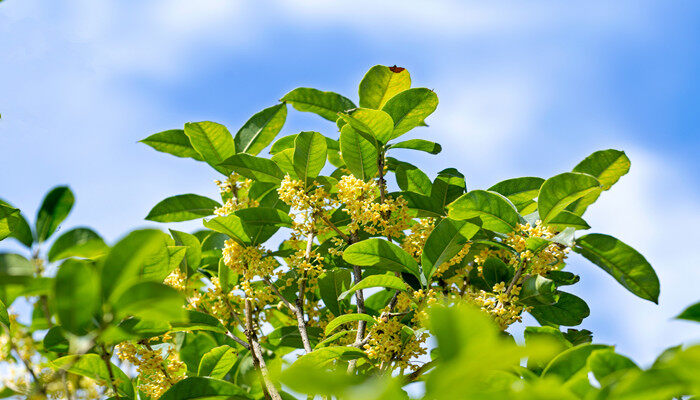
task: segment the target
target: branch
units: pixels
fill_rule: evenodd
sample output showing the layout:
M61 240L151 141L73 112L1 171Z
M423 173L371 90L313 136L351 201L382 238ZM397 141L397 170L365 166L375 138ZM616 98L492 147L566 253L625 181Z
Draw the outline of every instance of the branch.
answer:
M246 316L245 331L246 335L249 341L254 363L259 371L268 395L274 400L282 400L282 399L271 379L265 363L259 343L253 325L251 300L247 297L245 300L245 318Z
M111 356L104 345L101 345L102 353L101 357L107 368L109 377L109 383L114 393L116 399L121 399L116 387L114 374L112 369L112 365L110 360Z
M321 219L330 227L341 237L348 243L350 243L351 239L348 235L344 233L334 224L328 218L325 214L321 213L320 212Z
M263 281L270 287L281 300L285 305L287 307L288 307L295 315L297 311L295 306L280 292L278 287L271 282L268 277L262 277Z
M526 263L525 262L521 262L519 267L510 283L509 284L505 292L506 295L508 295L519 280L524 270L525 265Z
M438 360L434 359L424 364L412 373L403 377L404 385L414 382L421 376L430 369L434 367Z
M308 336L306 324L304 317L304 304L306 277L306 271L304 271L299 283L299 294L296 301L296 312L295 312L297 319L298 327L304 348L306 353L310 353L312 350ZM311 252L315 235L313 231L307 235L307 244L305 254L305 261L310 263Z

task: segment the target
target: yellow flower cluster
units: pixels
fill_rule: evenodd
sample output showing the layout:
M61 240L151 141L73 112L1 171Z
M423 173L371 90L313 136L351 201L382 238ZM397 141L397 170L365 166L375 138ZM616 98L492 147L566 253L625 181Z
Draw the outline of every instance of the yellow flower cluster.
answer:
M514 248L520 255L520 259L527 264L527 271L534 275L543 275L552 270L561 269L570 249L557 243L550 243L546 247L535 254L531 251L527 249L527 238L534 237L545 239L551 239L557 234L552 228L542 226L541 221L537 221L534 227L528 223L524 225L518 224L515 231L510 233L504 242Z
M409 229L409 233L404 238L401 243L401 247L410 254L419 262L421 260L423 248L428 237L435 227L435 218L422 218L414 221Z
M158 398L174 384L185 378L186 367L184 363L180 361L177 354L170 345L165 349L153 349L146 341L137 345L130 342L122 342L116 346L117 354L120 359L128 362L137 367L139 378L139 389L147 394L152 398ZM166 340L170 338L164 335L161 339Z
M252 184L252 180L244 178L234 172L224 181L215 180L215 182L219 188L223 198L227 198L227 199L222 207L215 209L214 213L219 216L226 216L238 210L251 207L256 207L258 202L248 198L248 192Z
M522 321L522 312L527 311L527 307L517 304L519 294L521 290L520 286L514 285L510 293L506 293L506 285L502 282L494 285L492 294L483 290L475 291L468 289L464 296L482 309L485 312L492 316L496 323L504 330L513 323Z
M356 232L361 228L373 235L381 235L391 238L398 238L404 236L404 231L410 227L412 221L408 213L407 203L402 197L394 198L386 198L383 203L375 201L379 195L379 185L374 181L365 182L351 175L344 175L338 183L338 200L345 205L343 209L352 218L349 227L352 232Z
M164 279L163 283L179 291L187 291L186 277L185 273L178 268L176 268Z
M246 280L250 280L257 276L262 277L266 277L270 276L278 265L274 257L268 256L269 252L263 249L261 245L253 246L244 246L234 240L230 239L225 242L223 250L223 261L233 272L240 275Z
M375 317L377 323L370 328L370 339L364 346L365 351L369 358L380 363L380 368L385 368L390 371L396 368L415 370L418 367L410 363L415 358L425 354L427 351L423 346L428 337L427 333L417 335L408 329L403 332L404 326L396 318L379 317Z
M326 232L329 228L322 224L317 224L319 217L323 215L330 218L330 212L338 207L338 202L331 196L326 191L322 186L317 186L312 191L307 191L303 181L292 178L287 174L278 189L279 199L292 207L290 214L294 222L294 229L297 235L303 235L311 232L315 232L319 234Z

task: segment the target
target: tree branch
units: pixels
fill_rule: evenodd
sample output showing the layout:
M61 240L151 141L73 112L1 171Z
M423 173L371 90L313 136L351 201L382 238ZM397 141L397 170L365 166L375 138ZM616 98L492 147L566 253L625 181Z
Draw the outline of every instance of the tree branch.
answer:
M254 363L260 372L261 378L263 381L265 390L272 400L282 400L282 399L270 377L269 373L266 366L253 324L252 313L252 306L250 298L245 298L245 317L246 319L245 332L249 342Z

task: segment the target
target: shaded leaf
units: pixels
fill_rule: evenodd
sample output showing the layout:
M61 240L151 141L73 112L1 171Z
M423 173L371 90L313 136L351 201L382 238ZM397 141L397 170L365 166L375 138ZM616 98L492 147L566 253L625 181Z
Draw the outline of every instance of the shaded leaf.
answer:
M431 90L424 88L413 88L401 92L394 96L382 107L382 111L387 112L394 122L394 130L391 139L396 138L400 136L419 125L424 121L426 117L433 113L437 106L438 102L437 95Z
M264 158L242 153L239 153L232 156L223 161L220 165L247 178L260 182L266 182L279 184L285 175L278 165L274 161Z
M49 191L45 197L42 204L39 209L37 216L35 229L38 242L42 242L49 238L68 215L73 207L74 201L74 196L70 189L66 186L58 186Z
M348 170L357 178L366 181L376 176L378 169L377 161L378 153L374 145L350 126L347 125L342 128L340 136L340 145L342 157Z
M375 238L371 238L348 246L343 253L343 259L350 264L359 266L377 268L375 269L412 273L416 278L420 276L418 263L405 251L395 244L383 239Z
M335 122L338 118L337 114L356 107L353 102L341 95L333 92L325 92L311 88L297 88L286 94L281 101L290 103L296 110L304 112L312 112L330 121Z
M442 148L440 144L431 141L420 139L412 139L392 144L389 148L392 149L399 148L416 150L426 152L432 154L438 154L441 152Z
M67 260L59 267L55 278L54 297L54 304L61 326L68 331L77 335L83 335L89 331L93 316L100 307L99 277L96 270L88 262L76 260Z
M425 277L428 281L441 264L450 260L463 248L465 243L474 236L480 227L466 221L456 221L449 218L443 218L435 227L427 238L423 247L421 262Z
M359 290L370 288L379 287L394 289L403 291L407 291L409 288L407 284L400 278L396 276L388 274L379 274L375 275L371 275L366 277L346 291L342 293L338 296L339 299L343 299L347 298Z

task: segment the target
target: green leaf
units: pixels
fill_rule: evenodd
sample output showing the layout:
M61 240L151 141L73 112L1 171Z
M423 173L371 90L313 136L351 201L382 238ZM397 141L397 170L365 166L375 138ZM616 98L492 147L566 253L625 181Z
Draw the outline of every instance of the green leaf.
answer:
M20 210L7 206L0 204L0 241L11 235L15 229L19 221Z
M576 283L580 280L579 276L567 271L560 271L554 270L550 271L546 274L546 278L553 280L557 286L562 286L571 285Z
M587 366L601 384L604 384L605 380L612 375L615 375L621 371L632 369L639 370L639 368L633 361L626 357L618 354L613 349L603 349L593 351L587 359Z
M483 228L502 233L508 233L512 231L520 220L517 211L507 199L501 195L496 193L482 190L473 190L463 195L447 206L448 210L448 216L456 220L463 220L477 217L481 219Z
M383 239L375 238L371 238L348 246L343 253L343 259L350 264L366 267L371 267L376 269L401 272L407 272L417 277L420 276L419 266L412 256L395 244Z
M160 152L166 153L183 158L191 158L198 161L204 161L202 157L192 146L188 137L182 129L173 129L154 134L140 141L140 142L145 144Z
M519 295L519 302L525 305L530 306L553 305L559 300L559 296L557 292L555 282L552 280L538 275L525 278L522 284L522 289Z
M657 303L660 289L659 280L654 270L645 258L630 246L611 236L602 234L588 234L576 240L574 251L578 252L612 276L624 287L639 297Z
M539 375L549 362L559 353L567 349L572 347L571 343L567 340L561 331L557 328L547 326L539 327L530 326L525 328L524 332L525 346L537 349L537 346L542 346L547 350L534 353L528 357L527 368Z
M287 114L287 106L283 103L265 109L252 116L235 135L234 140L236 152L256 155L271 143L282 128L285 122Z
M322 366L336 360L346 361L359 358L367 358L366 353L360 349L354 347L340 346L331 346L314 350L313 352L304 355L295 361L293 365L295 367L312 366Z
M414 192L422 195L429 196L432 188L432 183L426 174L415 166L411 164L402 162L394 168L395 177L400 190Z
M288 347L296 349L303 349L304 345L299 330L298 326L281 326L268 334L265 338L269 344L275 347ZM323 332L322 328L307 326L307 335L311 346L317 345L321 337L323 337Z
M222 333L228 332L216 318L208 314L199 311L187 310L186 314L187 316L186 321L177 321L171 322L172 330L174 332L197 331L201 330Z
M440 144L434 142L421 139L412 139L396 143L389 146L390 149L400 148L416 150L426 152L432 154L438 154L441 152L442 148Z
M325 164L327 156L327 144L324 136L317 132L302 132L297 135L295 141L294 154L293 158L295 171L298 177L308 186L313 178L317 177Z
M115 298L123 293L125 289L140 280L140 272L143 266L156 254L167 252L161 230L134 230L112 247L103 264L101 281L103 298Z
M431 202L435 203L435 207L442 213L446 206L451 203L465 193L466 189L466 183L464 175L454 168L449 168L439 172L432 185L430 195Z
M565 337L573 346L586 343L592 343L592 332L586 329L581 329L581 330L569 328L564 334Z
M222 233L241 243L251 243L252 241L240 218L235 213L227 216L217 217L208 220L204 220L203 225L211 230Z
M424 88L412 88L399 93L390 99L381 109L388 113L394 122L394 130L391 139L396 138L400 136L419 125L431 114L435 111L438 103L437 95L431 90Z
M33 275L36 270L36 266L24 257L18 254L12 253L0 253L0 277L7 276L28 276Z
M394 122L386 112L382 111L363 108L359 108L351 111L347 114L340 114L340 117L344 120L366 139L376 147L379 147L379 143L383 144L387 143L390 139L393 133Z
M110 369L98 354L90 353L81 355L70 355L54 360L50 362L54 369L65 369L69 372L96 380L102 386L109 386L111 381L110 376L113 375L116 382L116 389L119 395L131 399L135 398L134 388L129 377L119 368L110 361Z
M51 262L71 257L89 258L94 259L106 254L109 248L98 234L88 228L75 228L58 237L51 247L48 253L48 260Z
M220 166L221 162L236 153L235 146L233 138L227 128L220 124L208 121L185 124L184 133L189 139L193 147L203 158L208 164L221 173L228 176L231 171L224 167Z
M332 270L328 270L319 277L318 283L320 296L329 311L330 311L337 316L342 314L343 310L338 300L340 295L348 288L350 287L352 281L350 269L334 269Z
M463 248L464 244L476 234L480 227L466 221L456 221L449 218L443 218L435 227L426 240L423 249L421 263L425 277L428 281L441 264L450 260Z
M281 170L286 174L290 175L290 177L294 179L298 179L294 166L294 148L288 148L277 153L271 157L271 160L276 163Z
M434 217L439 218L443 216L444 212L444 208L441 207L429 197L418 193L407 191L403 191L405 192L391 193L389 194L394 198L400 196L405 200L408 208L415 211L418 217Z
M630 161L624 152L617 150L609 149L595 152L586 158L573 169L574 172L586 173L597 178L601 184L603 191L608 190L624 175L628 173L630 166ZM575 214L580 216L584 213L588 206L594 203L600 195L600 192L593 192L577 200L568 206L567 209Z
M297 88L286 94L280 101L291 103L296 110L304 112L312 112L330 121L335 122L338 118L337 114L356 107L352 101L339 94L332 92L325 92L310 88Z
M185 260L187 269L193 271L198 268L202 257L201 245L199 241L195 236L188 233L170 229L170 232L177 246L185 246L186 248Z
M235 364L237 360L237 355L234 349L227 345L223 345L215 348L204 354L200 362L197 376L209 376L216 379L223 379Z
M700 301L688 307L675 318L678 319L682 319L691 321L700 322Z
M244 224L251 226L268 226L272 225L277 226L285 226L290 227L292 224L292 220L289 214L279 209L266 207L256 207L254 208L250 208L238 210L234 213L241 219Z
M4 303L0 299L0 325L4 326L5 328L9 330L10 324L9 314L8 313L7 308Z
M547 224L570 204L576 200L591 193L600 191L600 184L596 178L588 174L571 172L567 172L555 176L546 180L541 186L538 197L538 209L539 215L543 222Z
M541 377L554 376L559 377L562 381L566 381L586 366L587 359L594 350L608 349L610 347L605 345L583 344L566 350L555 357L545 368Z
M240 399L253 399L246 391L230 382L206 377L188 377L178 382L165 392L158 400L187 400L196 399L217 400Z
M64 329L77 335L85 335L90 329L93 316L100 306L99 276L93 267L86 261L74 260L67 260L59 267L55 278L54 295L55 301L54 305L60 322Z
M546 324L550 324L568 326L574 326L578 325L590 314L590 310L585 301L574 295L566 292L559 292L559 299L555 304L543 306L535 306L529 311L542 325Z
M67 353L70 348L70 342L66 337L66 333L61 326L54 326L48 330L42 341L45 350L46 350L58 353Z
M6 210L6 213L11 214L5 229L11 226L11 233L9 236L16 239L25 246L29 248L32 246L34 239L31 227L29 225L26 219L20 210L17 215L14 211ZM0 206L8 207L13 210L16 209L8 202L0 199ZM0 221L3 219L3 212L0 210ZM2 240L2 233L0 233L0 240ZM0 227L1 232L3 228ZM0 225L4 223L0 222Z
M347 298L359 290L370 288L379 287L394 289L402 291L406 291L410 288L402 279L394 275L386 274L378 274L376 275L371 275L366 277L346 291L342 293L338 296L339 299L343 299Z
M353 313L351 314L346 314L339 316L335 318L329 322L325 329L325 335L328 335L341 325L348 323L359 321L365 321L371 325L377 323L372 316L366 314L358 313Z
M230 157L223 161L220 165L245 177L255 181L279 184L285 175L278 165L273 161L265 158L257 157L248 154L240 153Z
M533 199L537 197L540 189L545 180L538 177L520 177L506 180L498 183L489 188L488 190L502 194L515 205L518 211L524 214L528 213L523 211L534 204L536 210L536 205L533 200Z
M183 194L170 197L163 200L153 207L145 219L158 222L179 222L202 218L214 214L214 209L222 206L216 201L206 197L194 194Z
M123 294L114 304L118 317L122 318L128 316L133 316L140 319L146 320L170 322L171 321L179 321L185 319L186 314L184 308L184 298L176 289L158 282L151 282L147 281L134 284L127 290Z
M483 278L490 291L497 284L502 282L508 285L514 275L514 270L504 263L501 259L494 257L489 257L484 261L482 269Z
M378 153L376 147L348 124L342 128L340 136L340 145L342 158L350 172L357 178L366 181L376 176L378 169L377 161Z
M47 193L39 210L37 216L35 228L37 235L37 241L42 242L49 238L68 215L70 212L74 203L74 196L70 189L66 186L57 186Z
M411 78L409 73L406 69L398 67L388 67L381 65L376 65L369 70L360 82L359 89L360 107L375 109L381 109L386 103L386 102L397 94L410 88L411 84Z
M297 134L290 134L292 135L283 136L273 143L269 151L270 154L274 155L284 150L294 148L294 142L296 138Z
M268 239L277 231L279 226L291 226L291 219L288 214L281 210L273 208L257 207L235 211L234 214L222 217L217 217L204 221L204 226L215 231L223 233L227 235L233 239L246 244L257 244L265 242Z
M568 227L574 228L577 230L585 230L590 229L590 225L584 220L579 216L573 213L566 210L563 210L549 221L547 225L554 228L559 231L563 230Z

